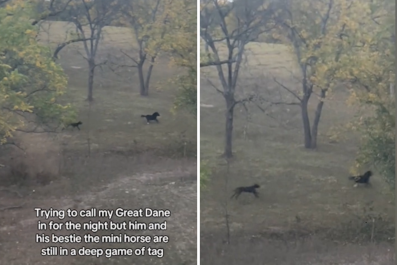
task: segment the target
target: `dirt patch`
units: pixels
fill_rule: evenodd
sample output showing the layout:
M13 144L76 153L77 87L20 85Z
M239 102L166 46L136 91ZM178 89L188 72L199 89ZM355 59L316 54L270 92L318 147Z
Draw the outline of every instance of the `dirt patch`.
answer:
M43 196L41 189L25 198L16 198L10 193L1 193L2 203L9 205L16 205L23 202L26 204L21 208L2 211L0 221L0 249L1 255L0 264L52 264L56 262L60 264L193 264L196 258L196 211L196 192L197 188L196 179L196 166L193 161L187 162L181 168L181 162L168 160L166 164L174 166L175 170L170 171L165 166L163 172L159 172L157 167L148 167L140 172L133 175L114 176L113 181L100 185L92 186L88 191L73 195L53 196ZM99 208L114 209L121 207L131 209L147 207L158 209L169 209L172 214L168 221L166 235L170 236L170 243L164 246L165 250L164 258L160 259L156 257L116 257L109 263L109 259L103 258L96 259L85 257L42 257L39 253L44 244L35 244L35 238L37 221L32 210L36 207L62 209L72 208L77 209ZM158 166L163 167L164 163L160 162Z

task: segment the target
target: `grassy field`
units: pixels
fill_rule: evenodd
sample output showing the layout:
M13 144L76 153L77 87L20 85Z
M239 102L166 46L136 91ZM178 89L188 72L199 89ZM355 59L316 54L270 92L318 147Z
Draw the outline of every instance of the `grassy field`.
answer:
M213 68L201 68L201 139L201 159L209 161L212 166L213 174L207 190L201 191L201 257L204 264L242 264L248 262L252 264L394 264L390 255L394 232L394 206L390 203L393 198L381 177L375 172L371 187L353 188L353 184L347 177L358 147L358 136L342 128L357 115L357 110L345 104L347 94L342 88L334 93L332 98L326 101L319 128L318 147L315 151L303 149L303 133L299 106L278 105L268 109L265 113L250 104L248 113L241 105L235 109L234 138L234 154L228 174L225 161L220 157L224 148L225 101L208 82L208 79L221 88ZM275 101L292 102L293 98L278 88L272 77L296 90L299 90L299 75L291 54L285 46L253 43L248 46L238 85L237 99L252 91ZM250 185L254 183L261 185L259 198L244 194L237 200L229 200L234 187ZM228 210L231 233L231 244L227 246L220 243L226 238L225 206ZM363 246L369 242L386 242L386 248ZM368 260L362 257L366 249L376 249ZM341 244L354 243L348 251L342 251ZM312 114L317 102L314 98L309 107ZM329 138L338 131L338 138ZM348 263L349 259L359 263ZM334 245L335 240L341 243Z
M81 55L84 51L82 43L68 46L60 54L60 62L69 78L68 93L64 100L73 104L78 111L78 119L82 121L81 131L69 129L57 134L49 134L19 135L18 141L26 151L26 155L15 149L5 149L0 159L7 166L1 169L1 187L12 182L16 185L0 188L1 204L0 208L12 205L24 205L20 208L3 211L0 218L0 264L115 264L192 264L196 259L196 120L189 114L182 111L175 114L171 112L176 89L168 85L168 80L178 73L178 69L173 68L165 56L159 59L153 73L149 98L140 97L138 78L134 68L127 68L115 73L107 67L97 68L94 89L94 101L91 107L86 103L88 70L87 64ZM146 207L171 210L172 214L168 221L167 231L159 233L170 236L170 243L164 246L165 253L163 258L147 257L116 257L109 259L103 257L98 259L89 257L40 257L40 249L43 245L35 244L36 224L33 208L38 206L45 208L69 208L84 209L93 207L102 208L116 208L121 207L131 209ZM104 38L98 54L98 62L109 58L109 54L121 57L120 49L127 51L133 49L134 43L127 28L107 27L104 32ZM71 27L59 21L44 25L40 37L41 43L53 46L65 40L65 32ZM16 183L15 176L10 174L10 167L22 169L21 163L25 164L28 178L20 183ZM140 115L152 113L156 111L160 113L160 123L148 125ZM88 138L90 138L91 153L88 157ZM150 233L160 234L157 232L138 231L134 234Z

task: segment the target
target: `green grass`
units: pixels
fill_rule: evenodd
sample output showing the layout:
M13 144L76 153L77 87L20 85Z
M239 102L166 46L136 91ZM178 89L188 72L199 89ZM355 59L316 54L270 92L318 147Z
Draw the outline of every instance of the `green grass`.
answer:
M153 72L149 97L140 97L139 92L139 82L135 68L124 69L117 75L106 67L97 68L94 86L94 101L90 107L87 101L88 65L81 55L85 53L82 43L76 43L67 47L61 52L59 61L68 77L69 81L66 95L63 100L74 105L78 112L78 119L83 122L80 131L68 128L56 135L38 134L26 134L18 137L26 149L26 156L19 153L8 153L0 158L0 163L8 165L5 160L13 156L27 165L32 174L44 172L48 177L45 185L36 185L22 187L26 195L23 199L8 196L1 197L5 205L18 205L21 199L28 204L9 215L2 215L0 219L1 232L2 246L6 255L2 255L0 264L37 264L44 261L40 253L41 244L37 244L31 247L31 241L37 231L32 209L38 206L45 208L116 208L120 207L129 208L149 207L170 209L175 216L170 219L166 233L172 240L165 247L165 256L161 259L146 257L135 261L141 264L190 264L196 260L196 211L192 211L196 206L196 118L184 111L172 113L173 103L177 88L168 85L168 80L181 72L170 65L166 55L159 57ZM107 27L104 31L104 39L98 52L97 62L104 60L109 54L120 53L120 49L131 50L132 39L127 28ZM131 264L132 257L123 257L93 259L86 257L52 257L47 262L61 264ZM61 22L52 22L48 32L42 32L40 36L42 43L52 47L63 41L68 26ZM156 111L160 113L159 124L147 125L145 119L141 118L141 114L150 114ZM18 249L26 249L26 255L17 254L15 242L19 242ZM92 151L88 157L87 141L89 137ZM153 233L145 231L141 233Z
M97 68L94 86L94 101L89 112L89 105L85 100L87 95L88 69L86 61L80 55L85 53L81 42L66 47L60 54L60 62L64 68L69 78L68 96L65 101L72 102L79 111L79 119L83 120L84 131L90 130L93 142L105 149L119 145L127 146L136 143L151 149L166 146L172 141L179 139L180 133L185 132L188 139L194 139L196 135L196 121L187 113L182 111L175 114L171 112L176 91L174 87L169 86L168 81L177 73L177 69L170 67L167 57L160 57L154 68L151 81L150 96L146 98L139 95L139 81L135 69L128 68L117 75L104 66L104 70ZM121 50L130 51L134 42L130 30L122 27L105 27L104 32L104 40L101 42L97 61L105 60L107 55ZM49 43L53 46L64 40L64 34L67 24L60 22L51 22L49 27L51 39L47 41L48 37L46 31L39 37L45 43ZM160 113L160 125L148 126L140 115L152 113L156 111ZM85 139L86 135L82 133L81 142ZM42 26L48 30L48 25ZM72 67L81 67L81 69L76 69Z
M246 117L246 112L242 106L238 106L235 111L234 136L234 157L231 164L228 186L225 191L226 166L224 160L220 158L224 145L224 117L225 103L223 98L208 84L207 79L220 86L214 68L201 68L201 103L215 106L211 108L201 107L201 159L212 161L213 171L211 182L201 196L201 224L202 234L206 234L225 231L222 203L230 197L233 188L244 185L260 184L260 198L256 199L248 195L243 195L237 200L228 202L232 234L237 234L244 231L252 231L257 234L265 233L272 227L277 227L284 231L300 229L314 233L322 232L329 238L345 240L368 239L368 232L365 226L363 211L367 204L373 205L374 213L380 214L385 221L379 221L375 238L383 241L394 233L394 208L389 202L392 198L381 176L375 173L371 188L353 188L353 183L347 180L358 146L358 136L348 131L340 129L341 134L338 142L330 141L329 137L335 129L352 121L357 113L354 108L347 107L345 101L347 94L342 88L334 93L333 98L326 101L319 128L318 145L317 150L307 150L303 148L303 133L299 107L280 105L270 108L266 114L253 105L249 106L250 121ZM292 75L299 75L292 56L284 46L254 43L247 46L247 56L239 79L237 98L241 98L244 94L255 91L264 97L291 102L293 98L277 88L273 80L273 76L294 90L300 90L299 83ZM313 115L316 102L314 98L309 107ZM296 216L302 220L298 225Z

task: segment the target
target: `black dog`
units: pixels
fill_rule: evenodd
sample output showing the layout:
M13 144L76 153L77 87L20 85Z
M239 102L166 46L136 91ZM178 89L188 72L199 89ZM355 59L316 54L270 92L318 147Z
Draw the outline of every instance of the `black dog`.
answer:
M240 195L241 193L245 192L250 193L254 193L252 194L256 197L259 197L257 192L256 189L261 187L259 186L261 185L255 184L254 185L247 187L239 187L235 189L233 195L231 196L231 200L234 196L236 200Z
M161 115L157 112L155 112L151 115L141 115L141 117L145 117L147 121L147 124L151 123L149 122L152 121L156 121L158 124L159 122L157 119L158 115L159 116Z
M369 180L372 175L372 171L368 171L366 172L362 175L356 176L350 176L349 178L350 180L354 180L357 184L369 184Z
M77 127L80 131L80 129L79 126L83 124L80 120L79 122L73 123L68 124L66 128L70 126L74 127L73 128L73 129Z

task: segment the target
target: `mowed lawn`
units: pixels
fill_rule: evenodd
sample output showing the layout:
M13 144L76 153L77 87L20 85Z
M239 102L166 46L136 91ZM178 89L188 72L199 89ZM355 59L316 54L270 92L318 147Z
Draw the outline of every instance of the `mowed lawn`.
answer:
M353 183L347 178L359 146L359 136L343 128L357 116L357 110L348 106L345 101L348 95L341 87L325 103L319 127L318 146L317 150L306 150L303 146L303 132L299 106L279 105L266 109L266 114L253 105L248 105L249 113L241 106L236 107L233 139L234 157L231 163L228 183L225 188L226 162L220 157L223 151L225 122L225 101L207 81L209 79L221 88L214 67L201 68L201 104L214 106L201 107L201 159L209 161L213 167L213 174L208 189L201 191L201 226L202 234L225 234L224 206L227 201L232 234L267 235L271 230L284 232L296 230L309 234L321 233L334 239L349 240L368 238L371 228L366 220L375 215L376 224L374 239L385 240L394 234L394 210L391 193L380 175L376 172L371 180L372 186L368 188L363 187L353 188ZM272 77L296 91L300 89L299 73L289 50L282 45L253 43L248 45L241 72L237 92L237 99L253 91L270 100L276 101L293 102L294 98L283 90L278 88ZM240 186L247 186L256 183L261 184L259 199L254 198L251 194L242 194L238 200L229 200L234 188ZM317 102L314 95L310 107L312 119Z

